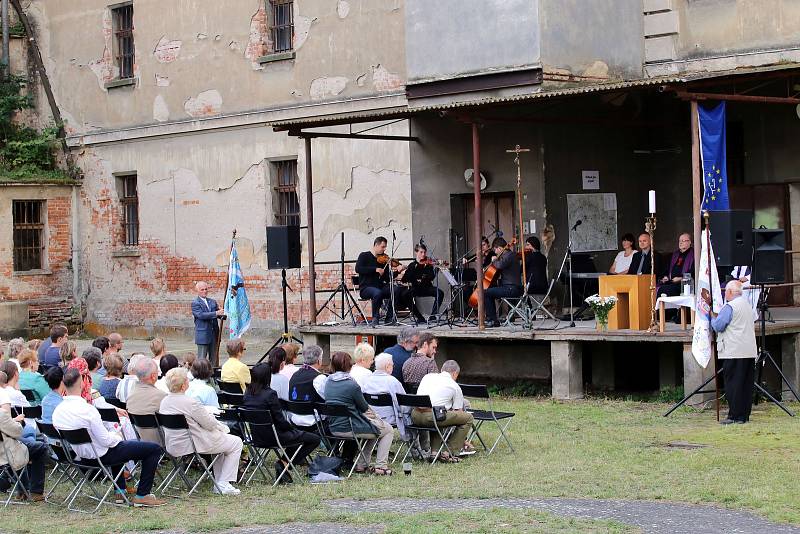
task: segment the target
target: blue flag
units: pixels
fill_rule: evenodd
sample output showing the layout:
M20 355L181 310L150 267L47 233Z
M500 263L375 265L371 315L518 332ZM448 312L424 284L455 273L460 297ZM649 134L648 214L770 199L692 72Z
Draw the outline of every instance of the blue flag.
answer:
M702 210L729 210L729 202L727 180L726 151L726 104L723 100L714 108L706 109L702 106L698 106L703 180L703 193Z
M228 291L225 298L224 305L224 310L229 320L229 327L230 339L239 338L249 328L251 320L251 314L248 299L246 294L243 276L239 264L238 255L236 251L234 242L231 247L228 274Z

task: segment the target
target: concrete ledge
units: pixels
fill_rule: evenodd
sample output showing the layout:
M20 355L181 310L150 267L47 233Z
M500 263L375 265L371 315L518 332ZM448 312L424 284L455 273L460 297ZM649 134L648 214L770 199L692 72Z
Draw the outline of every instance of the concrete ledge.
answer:
M0 336L6 339L16 337L29 337L29 307L27 302L0 302Z
M580 342L554 341L551 345L552 392L553 399L569 400L584 398L583 382L582 349Z

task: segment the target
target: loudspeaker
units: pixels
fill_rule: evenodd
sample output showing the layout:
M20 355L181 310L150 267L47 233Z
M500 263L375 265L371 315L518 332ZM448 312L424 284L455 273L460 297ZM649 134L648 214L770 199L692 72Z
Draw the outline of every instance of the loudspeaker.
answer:
M712 242L717 266L732 266L751 265L753 246L752 236L753 212L749 210L727 210L723 211L709 211L711 227Z
M781 283L785 281L785 237L784 230L776 229L753 229L753 235L755 248L753 269L751 279L751 285Z
M301 267L301 254L300 233L299 226L270 226L266 228L267 252L267 259L268 269L288 269Z

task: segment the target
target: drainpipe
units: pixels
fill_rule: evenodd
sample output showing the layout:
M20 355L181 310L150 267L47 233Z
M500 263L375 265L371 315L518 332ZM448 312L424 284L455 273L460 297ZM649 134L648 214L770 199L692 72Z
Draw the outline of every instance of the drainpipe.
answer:
M71 214L72 229L71 236L71 258L73 274L72 288L73 298L76 305L81 305L80 285L80 240L79 217L78 209L79 203L79 186L72 186Z
M8 9L9 7L8 0L2 0L2 5L0 11L0 16L2 19L2 74L5 79L10 73L9 30L9 13Z
M315 283L316 279L315 272L315 248L313 218L313 187L312 164L312 139L309 135L304 138L305 158L306 190L307 226L308 240L307 238L308 257L309 279L309 301L310 311L309 318L311 326L316 324L316 292Z
M476 267L478 274L478 278L475 290L477 294L478 308L478 326L482 331L485 327L485 315L483 295L483 274L481 268L481 262L480 245L482 221L481 206L480 177L480 146L478 124L472 121L473 178L474 212L474 223L477 246Z

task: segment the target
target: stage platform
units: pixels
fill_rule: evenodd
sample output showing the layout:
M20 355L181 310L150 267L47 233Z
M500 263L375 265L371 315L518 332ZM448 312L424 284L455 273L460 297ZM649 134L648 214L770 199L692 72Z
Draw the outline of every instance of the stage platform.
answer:
M439 359L455 358L462 366L462 371L471 377L491 379L550 379L553 397L563 399L582 398L585 381L599 387L614 385L614 354L633 351L642 358L658 358L660 387L683 383L685 391L692 391L713 372L710 367L704 369L696 363L691 353L692 330L667 321L664 333L632 330L598 331L594 320L577 321L574 327L569 327L569 322L548 320L537 324L535 329L525 329L520 326L479 329L474 325L435 326L417 325L419 329L433 332L440 341ZM414 324L383 325L376 327L365 324L354 325L350 324L301 325L298 329L305 342L322 346L326 351L351 350L357 339L369 339L380 348L393 344L401 328ZM782 348L784 373L800 376L795 354L800 352L800 307L771 308L771 316L766 328L768 337L781 336L778 342ZM589 376L583 376L584 358L591 358ZM756 334L761 331L756 323Z

